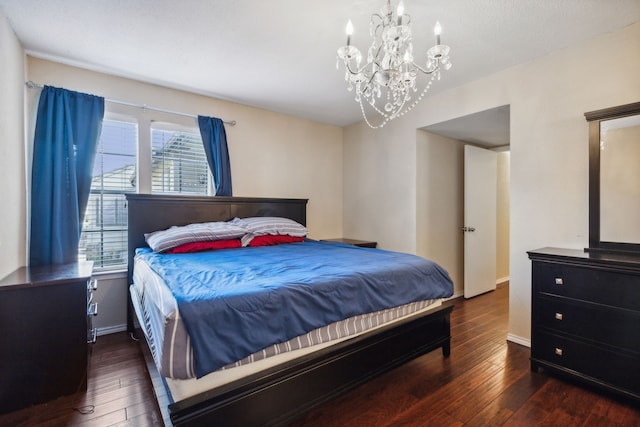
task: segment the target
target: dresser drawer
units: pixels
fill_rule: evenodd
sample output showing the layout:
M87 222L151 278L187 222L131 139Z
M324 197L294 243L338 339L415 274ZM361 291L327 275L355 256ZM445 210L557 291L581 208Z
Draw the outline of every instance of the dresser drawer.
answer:
M619 347L640 353L640 334L636 331L640 323L640 312L570 299L555 296L538 294L534 302L537 307L533 321L538 327L543 327L564 334L578 336L596 342Z
M532 279L535 292L552 294L613 306L636 310L640 307L640 275L613 272L595 268L579 267L543 262L533 261Z
M640 355L629 352L618 352L584 342L540 331L533 336L532 357L536 362L553 364L555 368L588 380L594 380L607 386L628 391L637 395L640 391Z

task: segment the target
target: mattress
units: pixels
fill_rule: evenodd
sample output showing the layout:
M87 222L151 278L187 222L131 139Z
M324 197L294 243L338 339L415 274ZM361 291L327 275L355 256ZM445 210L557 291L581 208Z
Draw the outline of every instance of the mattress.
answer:
M173 378L162 374L170 402L177 402L265 370L328 347L356 337L362 334L417 316L421 315L442 305L442 299L433 299L410 304L398 310L390 310L397 314L405 312L394 319L382 322L375 326L350 335L344 334L338 338L302 348L288 350L294 347L286 344L278 350L271 351L272 355L268 357L262 357L262 351L247 360L239 361L207 375L201 378L192 377L188 378ZM159 371L162 366L170 366L180 359L183 360L176 365L191 365L193 361L186 362L186 357L180 357L170 352L163 353L158 351L165 348L172 349L179 347L188 350L183 354L190 354L189 349L188 335L177 331L185 326L179 326L179 313L174 313L169 319L160 317L158 307L149 297L149 292L144 299L139 293L141 287L132 284L130 291L135 312L140 324ZM154 329L164 330L164 337L174 341L180 337L186 337L187 341L179 345L168 344L162 341L162 336L155 333ZM325 336L322 331L313 331L310 335ZM389 313L383 317L391 318L393 314ZM416 309L417 306L424 306L420 309ZM162 323L166 326L158 328Z
M169 379L182 380L196 377L195 361L190 338L180 314L177 301L161 277L140 257L134 258L133 284L130 290L135 309L159 373ZM437 298L417 301L391 308L354 316L311 331L284 342L274 344L237 361L222 367L218 372L214 372L215 382L243 376L257 369L262 369L308 352L317 350L360 334L411 316L440 305L441 299ZM184 385L174 381L174 386L179 388ZM236 369L247 365L253 365L252 368ZM221 373L232 369L233 373Z

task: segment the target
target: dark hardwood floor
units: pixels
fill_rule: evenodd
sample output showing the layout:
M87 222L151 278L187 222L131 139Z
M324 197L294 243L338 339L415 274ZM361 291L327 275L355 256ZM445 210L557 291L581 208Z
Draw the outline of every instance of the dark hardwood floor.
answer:
M310 413L303 419L295 423L294 427L329 426L532 426L640 426L640 407L543 373L531 373L529 361L530 348L506 342L508 326L508 285L491 292L469 300L457 299L451 318L451 356L445 360L440 352L429 353L379 377Z
M508 322L508 285L470 300L457 300L452 315L452 341L451 358L445 359L439 351L422 356L316 409L292 424L293 427L326 426L526 426L640 426L640 405L543 373L531 373L529 365L529 349L506 341ZM1 416L0 426L65 426L69 425L104 426L153 426L161 424L161 417L155 402L143 359L137 343L131 341L125 333L99 337L91 353L88 391ZM93 405L92 413L83 414L73 409Z

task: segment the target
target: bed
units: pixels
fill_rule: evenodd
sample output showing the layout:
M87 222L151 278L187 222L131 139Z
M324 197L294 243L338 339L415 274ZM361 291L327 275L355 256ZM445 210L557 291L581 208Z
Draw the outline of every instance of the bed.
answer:
M452 306L438 298L409 303L410 311L396 316L387 321L332 341L322 342L280 354L280 350L274 349L275 356L236 366L230 364L210 374L200 372L189 380L169 370L160 359L168 353L161 348L165 341L156 339L169 334L150 327L153 309L148 301L153 292L148 290L144 293L141 277L154 277L144 272L140 259L152 255L146 247L145 234L175 226L214 221L226 221L236 218L259 217L283 217L306 226L306 199L169 196L132 194L127 196L129 219L129 271L130 297L128 307L128 329L140 338L157 399L166 425L284 425L313 408L357 386L382 373L427 352L440 349L447 358L450 352L450 337L449 318ZM322 250L335 250L320 242L307 241L283 246L282 250L303 251L317 246ZM140 330L135 330L134 317L138 320ZM346 247L336 249L348 251Z

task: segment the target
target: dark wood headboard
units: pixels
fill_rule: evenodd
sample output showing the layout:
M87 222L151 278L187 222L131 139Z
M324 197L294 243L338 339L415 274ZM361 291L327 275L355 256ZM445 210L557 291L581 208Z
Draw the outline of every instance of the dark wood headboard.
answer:
M216 221L225 221L238 217L267 216L275 216L288 218L306 226L306 206L308 199L255 198L243 197L212 197L173 195L127 194L128 216L128 284L132 284L133 260L136 248L147 246L144 237L145 233L166 229L174 225L179 226L194 223Z

